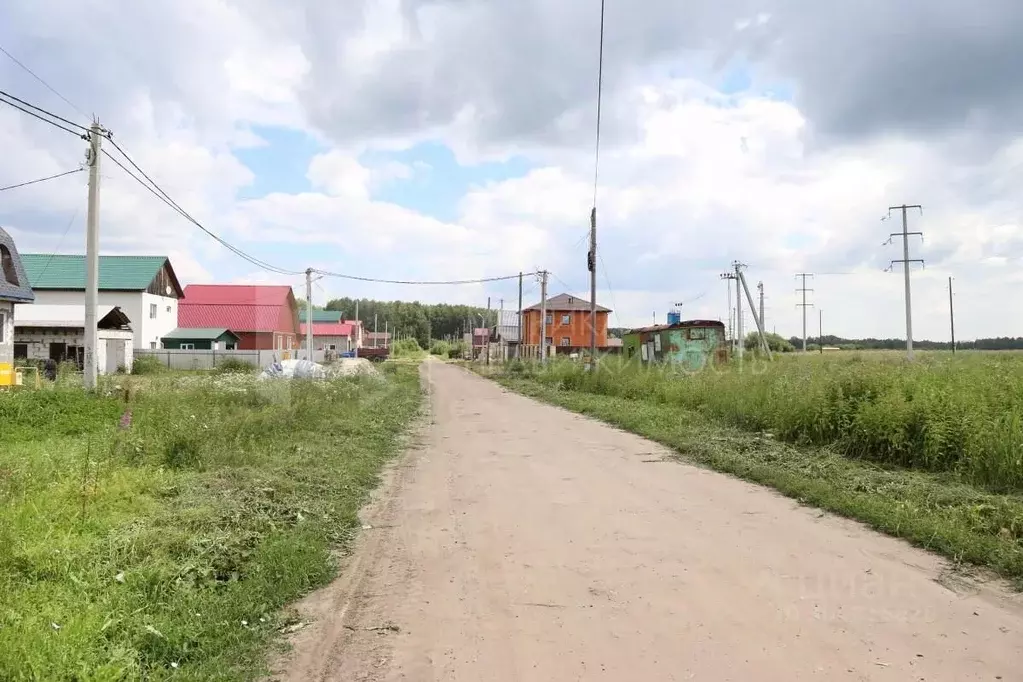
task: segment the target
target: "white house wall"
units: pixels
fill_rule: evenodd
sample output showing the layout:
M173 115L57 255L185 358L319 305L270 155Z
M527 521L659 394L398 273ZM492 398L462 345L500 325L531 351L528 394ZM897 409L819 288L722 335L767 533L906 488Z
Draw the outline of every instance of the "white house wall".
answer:
M134 348L160 348L162 337L174 330L177 326L178 299L172 297L158 296L143 292L133 291L100 291L98 301L100 305L118 306L129 319L134 335ZM73 305L84 305L85 299L84 291L34 290L36 304ZM156 304L156 318L150 318L150 304Z
M0 314L3 318L2 322L4 327L0 332L0 336L3 340L0 343L0 364L13 364L13 358L14 331L13 320L13 303L6 301L0 301Z

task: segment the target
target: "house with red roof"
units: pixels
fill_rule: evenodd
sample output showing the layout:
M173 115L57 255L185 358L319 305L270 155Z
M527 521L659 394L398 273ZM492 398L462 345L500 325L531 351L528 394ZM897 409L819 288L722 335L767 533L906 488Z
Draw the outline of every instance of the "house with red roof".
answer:
M321 310L313 310L311 314L312 318L313 349L320 350L342 352L348 352L357 346L357 342L355 325L342 319L343 312L339 311ZM301 314L300 333L300 344L304 344L307 332L306 318L308 313L304 310Z
M178 329L217 328L231 330L238 338L238 348L242 350L290 350L298 347L300 330L298 305L290 286L243 285L192 285L185 286L184 297L178 304Z

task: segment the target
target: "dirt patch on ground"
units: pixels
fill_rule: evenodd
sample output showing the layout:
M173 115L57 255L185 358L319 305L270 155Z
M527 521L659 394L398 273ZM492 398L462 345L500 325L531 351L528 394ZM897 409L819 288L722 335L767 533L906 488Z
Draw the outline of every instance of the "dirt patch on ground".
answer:
M660 446L580 416L518 396L456 367L428 361L422 365L432 407L419 442L389 471L387 481L363 516L366 526L353 557L338 582L302 601L301 611L312 623L294 635L295 653L281 669L281 680L410 680L416 682L610 680L1015 680L1023 660L1023 608L1018 596L950 581L948 565L935 556L731 477L683 464L650 464L672 454Z

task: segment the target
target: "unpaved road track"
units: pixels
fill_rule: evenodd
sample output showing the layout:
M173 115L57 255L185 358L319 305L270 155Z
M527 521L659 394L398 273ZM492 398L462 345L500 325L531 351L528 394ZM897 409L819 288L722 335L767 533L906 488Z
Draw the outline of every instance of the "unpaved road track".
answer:
M344 576L300 605L315 622L295 636L295 650L279 678L290 680L405 680L421 682L610 680L628 682L662 681L923 680L1023 680L1023 609L1017 596L951 579L941 560L847 521L827 516L757 486L698 468L660 460L670 453L649 441L511 393L457 368L430 361L423 366L431 394L431 414L418 443L395 469L364 517L369 526Z

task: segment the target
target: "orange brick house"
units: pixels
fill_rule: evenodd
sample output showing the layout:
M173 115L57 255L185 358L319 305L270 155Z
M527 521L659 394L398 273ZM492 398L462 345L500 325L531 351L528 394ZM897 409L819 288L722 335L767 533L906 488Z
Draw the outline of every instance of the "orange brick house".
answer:
M547 300L546 306L547 320L547 344L560 348L588 348L590 343L590 301L562 293ZM523 342L528 345L539 345L541 328L541 305L538 303L523 309ZM596 309L596 319L597 325L596 344L598 348L606 348L609 309L598 305Z

